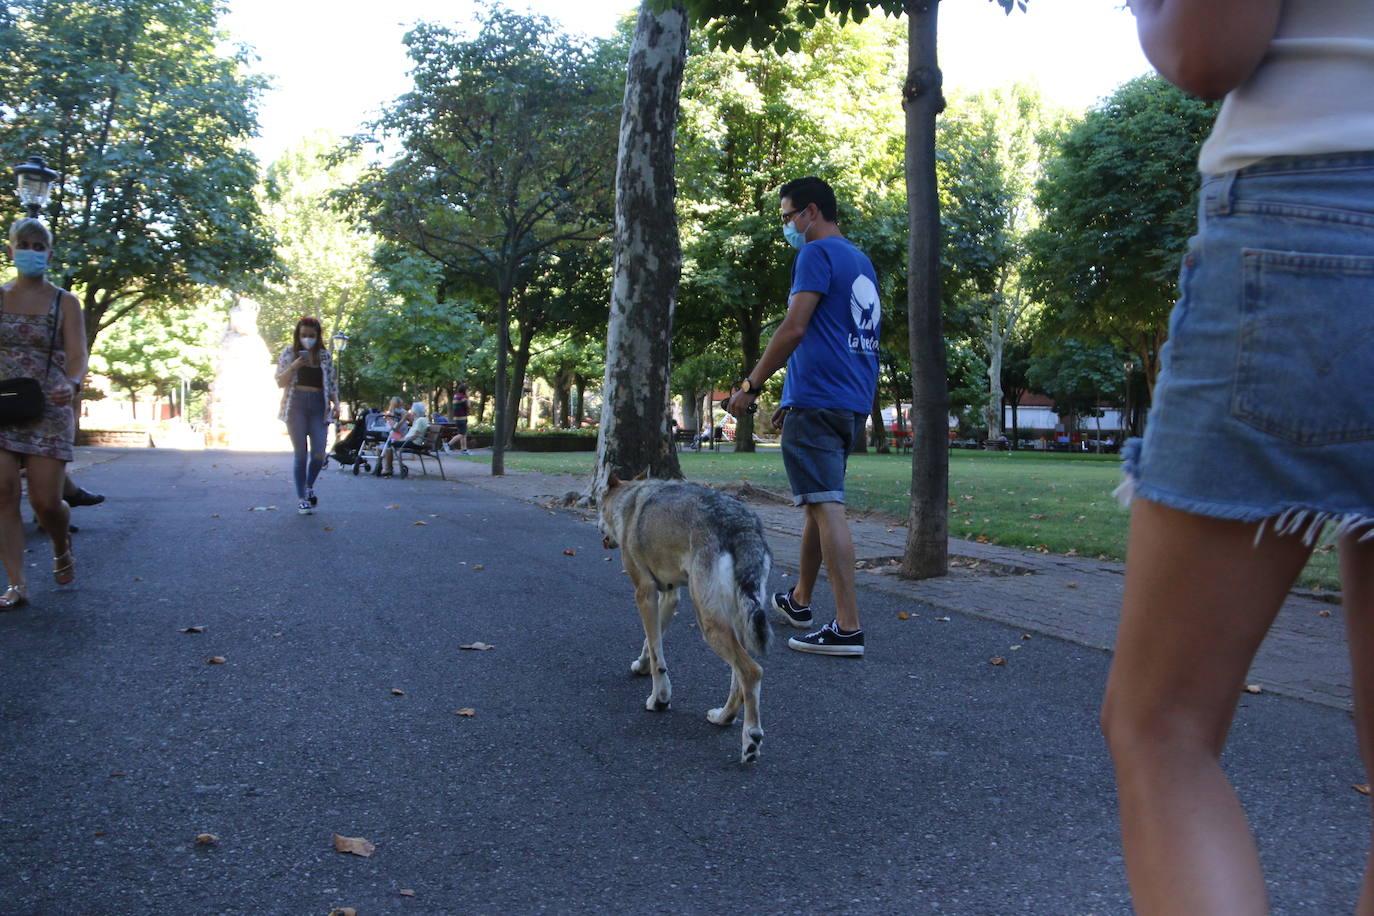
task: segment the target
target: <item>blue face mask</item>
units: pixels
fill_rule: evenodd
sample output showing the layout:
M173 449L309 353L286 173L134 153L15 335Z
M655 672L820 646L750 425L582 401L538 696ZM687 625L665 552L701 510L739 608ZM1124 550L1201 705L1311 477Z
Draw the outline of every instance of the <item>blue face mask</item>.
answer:
M805 233L799 230L795 226L795 218L783 226L783 233L786 240L791 246L797 249L801 249L806 243Z
M48 259L48 252L29 249L18 249L13 251L13 262L18 272L25 277L33 278L42 277L46 270Z

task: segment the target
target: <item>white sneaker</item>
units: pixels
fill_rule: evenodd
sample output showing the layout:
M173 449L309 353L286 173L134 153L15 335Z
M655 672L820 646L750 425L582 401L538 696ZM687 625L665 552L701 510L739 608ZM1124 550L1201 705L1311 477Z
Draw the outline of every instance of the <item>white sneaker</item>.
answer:
M453 450L446 441L442 446L442 451L446 453L451 453Z
M309 515L314 514L314 509L308 500L300 500L298 507L298 514L305 515Z

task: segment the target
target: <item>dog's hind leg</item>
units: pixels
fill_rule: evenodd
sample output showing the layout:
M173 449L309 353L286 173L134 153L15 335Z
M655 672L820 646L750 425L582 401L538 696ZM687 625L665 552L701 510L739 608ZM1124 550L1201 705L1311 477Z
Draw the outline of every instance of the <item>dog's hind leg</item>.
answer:
M732 722L741 706L744 710L741 737L741 763L749 763L758 760L764 735L759 714L759 705L762 668L749 655L728 623L699 613L704 637L715 652L730 665L732 671L730 692L724 705L707 712L708 721L723 726Z
M640 658L631 666L631 670L640 673L637 668L647 661L648 673L652 675L652 690L646 701L646 709L654 712L669 709L671 701L671 685L663 652L662 637L664 628L675 612L677 600L677 589L660 590L651 582L636 584L636 601L645 633L645 645Z

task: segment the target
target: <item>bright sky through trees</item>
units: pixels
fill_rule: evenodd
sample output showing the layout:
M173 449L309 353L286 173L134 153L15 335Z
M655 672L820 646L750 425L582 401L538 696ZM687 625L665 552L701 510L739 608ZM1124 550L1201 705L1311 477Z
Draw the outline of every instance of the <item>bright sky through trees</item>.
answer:
M252 46L259 58L255 69L271 78L275 88L264 97L259 115L263 134L251 146L261 160L268 163L301 137L321 127L340 135L351 133L379 107L407 90L409 64L400 38L416 20L458 24L469 20L478 0L388 0L378 3L337 4L323 0L229 0L230 13L222 22L235 41ZM1050 101L1080 110L1112 92L1117 85L1149 69L1136 43L1133 17L1115 0L1030 0L1028 13L1007 16L989 0L943 0L940 6L940 54L947 89L980 89L1020 80L1035 80ZM562 22L568 31L608 35L621 15L638 8L632 0L511 0L509 8L543 13Z

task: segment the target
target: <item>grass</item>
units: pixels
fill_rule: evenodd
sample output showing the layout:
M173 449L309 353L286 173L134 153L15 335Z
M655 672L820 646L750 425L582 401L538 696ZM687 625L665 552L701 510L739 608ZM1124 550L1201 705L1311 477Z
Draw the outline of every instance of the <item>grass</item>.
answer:
M950 454L950 532L953 537L1051 553L1120 560L1124 558L1128 515L1111 494L1121 478L1118 456L1046 452L984 452L953 450ZM905 524L911 483L911 456L868 454L850 456L845 490L851 512L881 515ZM765 446L757 453L709 452L681 452L678 457L687 479L708 484L743 482L786 493L789 489L778 449ZM595 459L590 453L546 453L506 452L507 469L587 478ZM1337 553L1326 546L1315 552L1299 583L1306 588L1338 589Z

